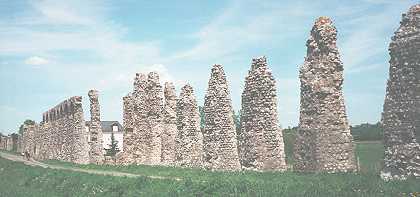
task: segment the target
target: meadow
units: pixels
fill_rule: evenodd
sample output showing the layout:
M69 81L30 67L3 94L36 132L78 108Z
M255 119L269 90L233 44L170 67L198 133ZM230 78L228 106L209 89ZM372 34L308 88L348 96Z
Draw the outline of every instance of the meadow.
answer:
M86 169L93 169L110 170L145 175L139 178L116 177L97 175L27 166L21 163L11 161L0 158L0 196L408 196L420 191L420 180L410 179L406 181L397 181L385 182L381 180L378 174L380 170L383 157L383 145L378 141L356 142L356 152L360 165L360 173L339 173L335 174L319 173L273 172L253 172L249 171L237 172L214 172L197 169L187 169L157 166L114 166L80 165L57 161L45 161L51 164L72 167L78 167ZM154 179L147 176L161 176L169 179ZM176 180L171 178L180 178Z

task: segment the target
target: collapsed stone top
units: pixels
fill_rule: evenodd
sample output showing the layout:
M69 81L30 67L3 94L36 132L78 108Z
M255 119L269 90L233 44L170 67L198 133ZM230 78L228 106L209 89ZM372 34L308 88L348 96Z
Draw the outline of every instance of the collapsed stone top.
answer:
M223 70L223 69L222 65L218 64L214 64L212 70L212 72L219 70Z
M321 42L324 44L335 44L336 36L337 31L331 19L327 17L323 16L321 17L320 17L316 20L311 32L311 35L316 41Z
M176 95L175 87L173 83L171 82L165 82L164 93L166 98L167 97L175 97Z
M191 85L189 84L184 85L181 89L181 92L184 93L192 93L193 91L193 89Z
M170 90L175 89L175 87L173 83L171 82L165 82L165 90Z
M325 16L322 16L318 18L315 22L315 26L319 27L322 26L328 25L330 26L332 25L332 21L329 17Z
M142 73L136 73L136 75L134 81L133 88L134 86L134 92L135 94L139 92L141 88L140 84L142 84L146 82L146 75Z
M136 73L136 76L134 81L134 85L138 84L137 83L146 81L146 77L147 78L145 74L141 73Z
M89 90L88 92L88 96L91 98L99 97L98 96L98 91L96 90Z
M265 56L261 56L263 57L253 58L252 61L251 70L253 70L263 67L267 67L267 61Z
M148 81L156 83L159 83L159 74L155 72L150 72L147 77Z
M402 14L402 19L400 23L400 26L393 37L392 38L393 41L403 42L407 43L412 42L409 40L415 39L419 36L415 36L420 32L420 4L418 4L411 7L406 14ZM398 48L398 44L392 43L390 45L390 49L396 47Z
M339 53L336 45L337 35L337 31L331 19L327 17L323 16L317 19L311 31L310 36L306 44L307 48L307 60L309 60L319 56L328 55L331 53Z
M420 14L420 4L415 4L417 5L413 5L412 8L411 6L408 12L408 14Z
M222 83L226 83L226 79L224 71L223 66L219 64L215 64L211 70L211 74L209 82L209 86L212 84L210 83L215 83L219 84Z

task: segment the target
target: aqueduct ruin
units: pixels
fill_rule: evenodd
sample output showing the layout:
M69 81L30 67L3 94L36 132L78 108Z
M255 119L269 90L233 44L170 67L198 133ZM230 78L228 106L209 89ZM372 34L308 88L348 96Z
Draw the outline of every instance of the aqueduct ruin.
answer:
M249 72L245 79L245 85L242 95L242 110L240 133L236 134L232 116L232 106L228 84L222 65L213 65L204 104L204 129L200 129L200 115L193 87L189 85L183 86L178 97L173 83L167 83L162 87L157 73L152 72L147 75L139 73L135 75L133 91L123 98L124 149L116 156L116 164L141 164L207 168L214 170L269 170L282 171L287 169L282 132L278 122L276 84L265 57L253 59ZM336 44L337 31L329 17L320 17L315 23L307 43L307 55L300 69L301 95L300 120L294 154L296 158L294 170L303 171L347 172L356 170L353 141L349 128L342 89L343 81L343 67ZM383 179L404 179L410 176L420 177L420 146L416 139L420 128L420 3L410 8L407 14L403 14L401 24L393 37L389 49L391 58L390 69L383 114L384 139L386 148L385 157L385 164L382 174ZM98 91L89 91L91 119L88 132L86 131L82 105L80 96L71 97L43 114L41 124L25 125L22 140L22 151L30 152L35 159L54 159L83 164L92 163L101 164L106 161L101 146L100 111ZM7 138L1 137L0 143L3 148Z

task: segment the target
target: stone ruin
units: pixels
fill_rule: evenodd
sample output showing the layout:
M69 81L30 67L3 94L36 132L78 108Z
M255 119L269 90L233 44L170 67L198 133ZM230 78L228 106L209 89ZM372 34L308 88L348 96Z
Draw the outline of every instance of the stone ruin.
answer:
M30 125L24 125L23 146L23 151L27 151L33 158L41 160L48 159L52 159L72 162L82 164L86 164L90 162L89 153L89 146L87 137L87 133L85 129L85 122L83 116L82 101L82 97L76 96L68 99L43 114L43 119L40 124Z
M176 114L177 98L176 94L175 87L172 83L166 82L165 84L164 93L165 101L163 114L164 116L164 129L162 135L162 165L170 165L168 166L174 165L175 160L176 140L176 135L178 134L177 129L177 118Z
M20 135L13 133L14 134L10 134L7 136L0 136L0 150L4 150L11 151L21 152L21 144L22 138L21 140L21 135Z
M6 146L7 136L0 136L0 150L5 150L6 148Z
M133 134L131 137L133 138L134 152L131 154L134 154L134 160L129 162L130 163L134 162L136 164L149 164L149 156L148 158L149 151L150 135L148 122L147 121L148 107L146 103L147 99L147 94L146 90L147 86L147 79L146 75L137 72L134 84L134 90L132 94L133 110Z
M316 20L306 45L307 47L307 55L304 63L300 69L301 95L300 120L296 139L294 152L295 160L294 169L298 171L311 171L344 172L356 170L353 140L347 118L342 88L343 82L343 67L336 44L337 31L332 22L328 17L321 17Z
M384 132L385 152L384 168L381 173L381 177L386 180L391 179L405 179L409 176L420 177L420 147L419 143L416 139L416 134L420 136L420 3L409 9L408 13L402 15L402 20L398 29L395 33L389 46L389 50L391 58L390 62L389 77L387 84L385 103L384 103L382 120Z
M148 74L147 83L147 95L146 106L148 107L147 116L147 121L149 128L150 141L148 141L148 145L149 149L148 154L148 160L147 164L155 165L159 165L161 161L161 151L162 147L161 142L161 135L163 132L164 127L163 104L163 91L162 87L159 82L159 77L157 73L153 72Z
M90 102L90 108L91 120L89 124L90 142L90 152L89 150L90 163L97 164L102 164L104 160L104 156L105 152L103 146L103 137L101 125L100 114L100 107L98 99L98 91L94 90L90 90L88 93L89 98Z
M161 164L162 150L162 145L161 136L164 129L163 96L162 87L159 82L159 77L157 73L151 72L147 76L137 72L134 82L134 90L132 94L130 94L123 98L123 120L123 126L125 130L124 139L125 144L123 148L123 152L118 155L118 163L127 164L138 164L157 165Z
M268 67L265 57L252 59L252 64L245 81L245 86L242 95L241 128L239 148L240 161L244 169L259 170L279 170L281 171L286 169L284 146L282 133L278 121L277 106L276 83L274 78Z
M198 107L195 96L193 90L191 86L187 84L182 88L177 104L177 122L178 134L176 137L176 165L184 167L202 167L203 163L203 137L200 128L200 116Z
M118 164L123 164L125 165L134 163L134 156L136 145L137 147L136 141L136 137L134 134L134 107L133 98L131 94L127 94L129 95L123 97L123 128L124 132L123 139L124 144L122 152L117 153L117 160Z
M208 85L208 89L205 96L204 111L205 126L203 135L204 153L203 161L206 168L218 170L239 170L241 167L238 154L236 130L233 117L233 110L231 102L230 94L225 74L222 65L214 65L212 69L211 76Z
M123 151L117 154L117 164L140 164L206 168L217 170L236 170L240 169L282 171L286 169L283 137L278 121L276 83L264 57L252 60L242 95L241 127L236 135L231 100L225 74L221 65L214 65L204 103L205 128L200 130L200 115L193 89L189 84L182 87L179 98L177 98L174 85L167 82L163 91L157 73L136 74L133 91L123 98L123 113L124 141ZM307 56L300 70L301 94L300 122L294 149L295 160L294 169L300 171L347 172L356 170L353 141L350 131L345 109L342 90L343 78L343 67L336 44L337 31L328 17L320 17L315 23L307 44ZM420 19L420 5L415 5L403 16L403 20L390 45L391 65L383 116L383 122L385 142L385 165L381 175L385 179L404 179L409 176L420 177L420 146L415 138L420 129L420 71L419 67ZM24 125L22 151L27 151L36 159L54 159L83 164L90 163L113 163L112 158L103 156L102 141L102 133L100 125L100 110L97 91L89 91L91 105L90 144L88 142L88 133L85 129L81 97L72 97L44 113L42 123L33 125ZM1 137L0 148L8 149L10 143L7 137Z

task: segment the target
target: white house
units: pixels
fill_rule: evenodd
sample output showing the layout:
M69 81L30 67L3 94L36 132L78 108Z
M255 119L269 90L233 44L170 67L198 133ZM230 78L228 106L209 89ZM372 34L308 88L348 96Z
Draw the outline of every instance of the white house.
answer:
M121 152L123 149L123 130L121 124L117 121L101 121L101 125L103 134L103 145L104 149L110 149L111 139L112 134L114 134L114 139L118 142L117 145L118 148ZM89 130L90 121L86 121L86 125L85 127L88 134L88 141L90 141Z

